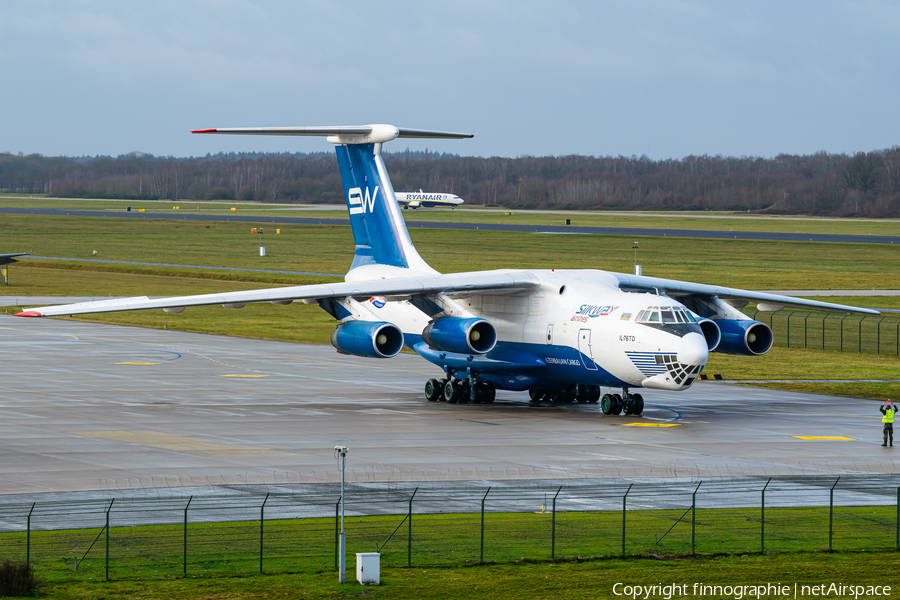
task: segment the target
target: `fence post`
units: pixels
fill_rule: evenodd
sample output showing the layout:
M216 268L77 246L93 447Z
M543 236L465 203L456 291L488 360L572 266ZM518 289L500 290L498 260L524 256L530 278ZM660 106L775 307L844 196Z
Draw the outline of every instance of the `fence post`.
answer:
M833 492L835 487L841 478L840 475L832 486L830 490L830 499L829 522L829 551L832 551L833 547L832 541L833 539Z
M761 554L764 554L765 526L765 492L767 487L771 481L771 477L770 477L761 492Z
M114 497L110 503L107 509L106 514L106 524L105 528L106 532L106 536L105 569L105 577L108 582L109 580L109 549L110 535L109 514L112 506L114 502Z
M899 321L896 327L896 335L895 339L896 343L896 355L900 356L900 323Z
M412 537L412 505L413 499L417 492L418 488L417 486L414 491L409 500L409 506L407 518L408 520L408 567L411 567L411 559Z
M878 321L877 326L877 347L876 354L880 354L880 326L885 317L883 317Z
M625 553L626 531L626 502L627 496L634 483L631 483L623 496L622 519L622 556L624 559Z
M812 312L808 313L804 319L804 348L807 348L807 333L808 329L807 327L808 319L811 314L811 313Z
M28 514L27 519L26 547L26 563L30 566L30 534L31 528L30 526L31 518L36 502L32 506ZM900 498L900 489L898 489L898 498ZM900 514L900 512L897 513Z
M337 501L335 508L335 543L334 558L335 570L339 570L339 518L340 500Z
M263 574L263 558L264 554L263 550L264 536L264 508L266 503L269 496L268 492L261 506L260 521L260 574Z
M699 489L700 485L702 485L702 481L700 481L697 487L694 491L692 495L692 504L691 511L692 515L691 528L691 553L695 555L695 524L696 494Z
M553 498L552 509L552 523L551 528L552 532L551 537L551 558L555 558L555 524L556 502L557 497L561 490L561 485L556 494Z
M843 317L840 322L840 351L843 352L843 321L850 315L848 314Z
M184 510L183 542L183 576L186 577L187 555L187 528L188 508L192 500L192 496L191 496Z
M862 329L862 324L865 318L865 316L863 316L860 320L858 324L858 353L861 353L861 349Z
M825 322L831 313L826 313L822 321L822 350L826 349L825 348Z
M790 348L790 332L791 318L793 315L793 311L792 311L788 313L787 324L787 342L786 347Z
M485 505L485 501L492 487L489 487L484 496L481 503L481 530L480 553L480 564L484 564L484 523Z

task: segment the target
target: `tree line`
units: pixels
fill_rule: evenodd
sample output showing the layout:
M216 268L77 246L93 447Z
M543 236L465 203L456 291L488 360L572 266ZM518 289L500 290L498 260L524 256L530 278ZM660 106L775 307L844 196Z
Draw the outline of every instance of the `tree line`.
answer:
M600 209L627 210L721 210L845 216L900 217L900 145L888 149L846 154L779 155L773 158L693 155L678 159L652 160L645 156L592 157L576 155L548 157L468 157L422 151L384 154L395 190L455 193L470 204L514 208ZM297 154L235 153L186 158L133 153L116 157L53 157L0 153L0 191L67 197L142 199L229 200L300 203L343 203L343 193L335 155L326 153Z

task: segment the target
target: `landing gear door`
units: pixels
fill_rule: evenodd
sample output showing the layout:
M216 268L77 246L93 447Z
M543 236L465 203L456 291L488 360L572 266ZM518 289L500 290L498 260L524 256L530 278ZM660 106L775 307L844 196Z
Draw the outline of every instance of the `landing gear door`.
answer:
M593 360L591 344L591 329L581 329L579 332L578 347L583 365L587 370L596 370L597 367Z

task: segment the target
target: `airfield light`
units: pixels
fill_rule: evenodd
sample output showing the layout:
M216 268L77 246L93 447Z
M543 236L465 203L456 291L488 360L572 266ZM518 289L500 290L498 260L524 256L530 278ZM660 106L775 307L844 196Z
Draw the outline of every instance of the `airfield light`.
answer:
M344 528L345 484L345 477L346 455L349 449L342 446L335 446L335 458L339 458L339 467L341 474L340 515L339 559L339 583L345 583L346 573L346 538Z
M636 256L639 245L639 241L634 241L633 247L634 253L634 271L635 275L641 275L641 270L636 261Z

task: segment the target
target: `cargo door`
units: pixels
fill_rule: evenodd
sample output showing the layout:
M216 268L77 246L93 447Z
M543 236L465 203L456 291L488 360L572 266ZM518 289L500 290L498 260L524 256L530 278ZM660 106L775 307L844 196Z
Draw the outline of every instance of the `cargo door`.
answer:
M578 347L583 365L587 370L596 370L597 368L593 360L591 344L591 329L581 329L579 332Z

